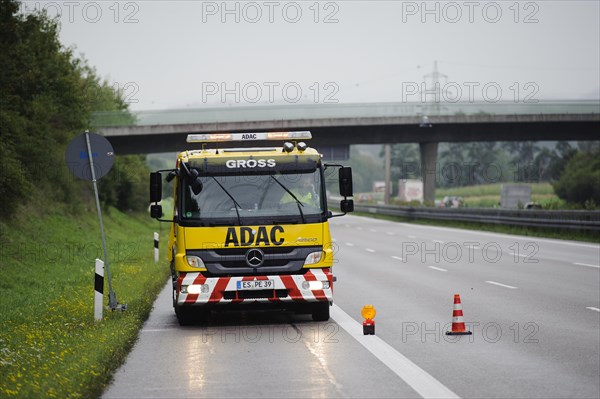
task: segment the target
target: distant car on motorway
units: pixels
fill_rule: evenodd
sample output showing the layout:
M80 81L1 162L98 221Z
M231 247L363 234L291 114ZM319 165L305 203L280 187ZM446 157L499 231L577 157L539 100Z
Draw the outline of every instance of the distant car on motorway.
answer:
M533 202L529 202L524 205L524 209L542 209L542 208L541 204Z
M457 208L462 207L464 206L464 202L462 197L456 196L445 196L441 202L440 205L441 208Z

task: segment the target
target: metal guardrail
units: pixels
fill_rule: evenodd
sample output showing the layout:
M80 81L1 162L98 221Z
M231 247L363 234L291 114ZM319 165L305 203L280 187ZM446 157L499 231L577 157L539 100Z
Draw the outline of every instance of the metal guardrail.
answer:
M359 212L404 217L410 219L446 220L494 224L565 229L600 231L600 211L526 210L493 209L481 208L442 208L408 207L361 204L355 203L355 211ZM339 202L331 200L328 204L334 208L339 207Z

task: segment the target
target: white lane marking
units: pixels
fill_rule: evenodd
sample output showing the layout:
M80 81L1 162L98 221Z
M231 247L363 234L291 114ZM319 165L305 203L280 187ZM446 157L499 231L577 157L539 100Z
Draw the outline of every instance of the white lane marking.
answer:
M373 335L365 336L362 332L362 326L345 312L338 306L334 304L331 309L331 316L338 325L368 350L391 370L403 380L423 398L459 398L457 395L425 371L419 367L384 341L378 337Z
M350 242L349 242L344 243L348 246L352 247L353 245L354 247L354 244Z
M433 266L428 266L428 268L442 272L447 272L447 269L445 269Z
M586 309L592 310L598 312L600 312L600 309L599 308L591 307L586 307Z
M357 226L356 229L359 230L363 230L363 228L359 226Z
M600 268L600 266L598 265L589 264L583 263L573 263L574 265L578 265L583 266L595 268Z
M376 232L378 231L374 229L370 229L370 232Z
M401 257L396 256L392 256L392 258L398 260L403 261L403 258Z
M387 235L393 236L396 234L393 232L386 232Z
M408 238L412 239L416 239L417 237L412 235L408 235Z
M517 289L517 287L512 286L496 282L492 281L485 281L485 283L486 283L503 287L511 289Z
M370 248L369 248L364 249L368 252L375 253L373 252L377 252L375 250Z
M439 240L431 240L436 243L444 244L446 242Z
M332 242L335 242L333 243L337 242L337 239L336 238L332 238Z

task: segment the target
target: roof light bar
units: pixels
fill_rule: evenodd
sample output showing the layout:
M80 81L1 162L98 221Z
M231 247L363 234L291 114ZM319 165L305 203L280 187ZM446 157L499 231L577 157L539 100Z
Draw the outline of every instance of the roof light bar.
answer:
M202 143L211 142L240 141L278 140L312 139L311 131L286 131L284 132L259 132L237 133L221 133L199 134L189 134L186 141L189 143L204 142Z

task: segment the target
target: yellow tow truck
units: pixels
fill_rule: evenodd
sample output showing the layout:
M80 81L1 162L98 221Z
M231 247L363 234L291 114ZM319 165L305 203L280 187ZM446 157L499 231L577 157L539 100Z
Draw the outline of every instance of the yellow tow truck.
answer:
M184 326L207 318L212 308L239 308L243 306L274 307L312 314L314 321L327 321L333 300L334 276L332 272L334 257L328 219L353 211L351 168L335 164L326 164L317 150L309 147L302 141L312 137L310 132L282 132L190 134L187 143L201 143L201 149L180 152L174 169L152 172L150 178L151 217L171 223L168 248L173 290L173 304L179 323ZM338 168L341 213L333 214L327 207L325 177L332 168ZM174 181L174 206L172 219L164 220L161 202L163 180ZM284 143L280 146L255 147L259 143L272 143L273 139ZM227 148L237 144L239 148Z

